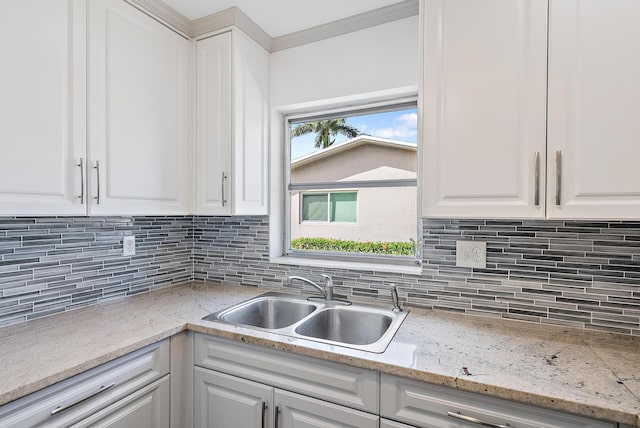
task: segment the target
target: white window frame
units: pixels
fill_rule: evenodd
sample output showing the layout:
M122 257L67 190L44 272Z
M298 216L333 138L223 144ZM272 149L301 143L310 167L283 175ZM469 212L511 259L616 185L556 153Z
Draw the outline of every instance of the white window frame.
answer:
M417 94L385 98L369 102L362 100L342 104L316 105L308 110L282 112L284 129L282 135L283 147L283 173L284 182L280 181L284 192L282 200L284 206L281 226L283 234L282 246L279 257L271 257L272 262L284 264L362 269L378 271L420 274L422 270L422 260L421 247L422 243L421 196L421 167L422 149L419 143L417 149L417 178L415 182L417 192L417 219L414 256L375 255L371 254L292 250L291 245L291 212L290 181L291 177L290 124L322 119L396 110L404 107L418 108L418 141L420 141L421 129L421 117ZM308 189L300 188L295 190L324 190L328 192L331 190L314 186ZM364 187L378 187L387 181L381 181ZM317 183L318 186L332 183Z

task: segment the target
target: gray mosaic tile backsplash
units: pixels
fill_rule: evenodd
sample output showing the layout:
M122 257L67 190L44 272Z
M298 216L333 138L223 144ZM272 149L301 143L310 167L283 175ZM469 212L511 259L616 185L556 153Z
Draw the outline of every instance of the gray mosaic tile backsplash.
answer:
M194 222L194 278L277 288L282 287L288 275L302 275L318 281L322 272L333 275L337 294L346 297L389 299L388 284L392 282L399 286L400 296L405 305L582 328L611 331L624 334L640 335L640 222L527 221L453 220L423 219L423 275L417 275L302 267L272 264L268 260L268 219L264 217L195 217ZM455 243L458 239L487 241L487 269L455 267Z
M142 292L176 283L190 280L193 275L191 258L193 221L191 217L101 217L13 218L1 217L0 222L0 325L15 323L97 303L105 300ZM136 256L122 257L122 239L123 235L136 235Z
M269 262L269 218L260 216L228 217L184 217L31 218L0 218L0 326L189 280L206 280L249 285L272 289L289 288L286 277L299 274L318 281L322 272L333 275L337 296L363 299L389 299L388 284L393 282L399 286L401 300L406 305L472 314L608 331L640 336L640 222L441 220L423 219L423 275L416 275L278 265ZM460 268L455 266L455 241L460 239L487 241L487 269ZM122 257L122 235L136 235L137 253L132 257Z

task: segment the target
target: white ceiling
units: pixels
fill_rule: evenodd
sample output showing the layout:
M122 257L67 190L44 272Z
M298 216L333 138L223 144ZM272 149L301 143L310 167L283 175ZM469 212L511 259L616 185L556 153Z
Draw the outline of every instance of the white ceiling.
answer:
M276 37L330 22L400 2L403 0L257 0L162 0L167 4L191 20L206 16L234 6L238 8L272 37Z

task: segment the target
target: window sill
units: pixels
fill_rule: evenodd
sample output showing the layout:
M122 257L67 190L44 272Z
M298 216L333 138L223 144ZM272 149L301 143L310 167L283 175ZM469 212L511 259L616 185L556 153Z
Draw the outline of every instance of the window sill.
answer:
M418 266L396 265L392 264L345 261L324 260L290 256L271 257L269 262L279 264L315 267L334 268L352 270L359 270L380 272L406 274L421 275L422 271L422 267Z

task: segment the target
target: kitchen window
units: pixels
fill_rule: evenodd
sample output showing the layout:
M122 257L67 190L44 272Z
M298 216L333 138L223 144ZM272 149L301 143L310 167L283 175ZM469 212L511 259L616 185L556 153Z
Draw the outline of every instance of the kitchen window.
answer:
M418 150L416 101L412 98L333 110L286 116L286 172L285 231L284 252L286 256L319 259L415 265L420 265L418 229L417 188Z

